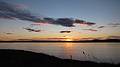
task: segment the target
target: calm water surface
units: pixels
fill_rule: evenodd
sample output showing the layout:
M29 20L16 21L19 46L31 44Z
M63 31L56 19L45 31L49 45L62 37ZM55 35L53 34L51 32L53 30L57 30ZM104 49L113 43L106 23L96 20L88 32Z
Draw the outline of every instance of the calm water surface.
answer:
M54 56L66 59L70 59L70 56L72 56L72 59L80 60L85 61L89 60L92 61L101 62L116 63L120 63L120 43L0 43L0 49L17 49L31 51L35 52L48 54L50 55L54 55Z

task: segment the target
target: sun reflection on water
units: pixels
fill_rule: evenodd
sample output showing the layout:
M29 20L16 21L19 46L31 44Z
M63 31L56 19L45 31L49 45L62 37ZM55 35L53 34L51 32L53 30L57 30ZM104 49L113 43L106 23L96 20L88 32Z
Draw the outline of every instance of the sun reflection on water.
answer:
M72 43L65 43L64 45L64 49L65 53L68 57L69 59L73 56L75 51L74 50L74 44Z

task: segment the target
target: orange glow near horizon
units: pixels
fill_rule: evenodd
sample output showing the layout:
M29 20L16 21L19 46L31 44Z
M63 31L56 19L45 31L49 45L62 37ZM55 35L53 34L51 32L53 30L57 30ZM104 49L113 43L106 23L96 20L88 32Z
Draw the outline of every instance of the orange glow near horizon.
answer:
M66 41L73 41L73 39L69 38L67 39L64 40Z
M74 40L73 37L69 36L65 36L66 40L65 38L64 41L73 41Z

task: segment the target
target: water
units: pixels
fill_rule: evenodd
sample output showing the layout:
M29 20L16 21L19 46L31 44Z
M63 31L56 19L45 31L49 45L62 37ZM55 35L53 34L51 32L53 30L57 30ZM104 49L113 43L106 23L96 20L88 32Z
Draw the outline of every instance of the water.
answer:
M74 59L84 61L91 61L100 62L115 63L120 63L120 43L51 43L47 42L49 43L0 43L0 49L17 49L31 51L41 53L43 53L55 56L60 58L69 59L70 59L72 55L72 59Z

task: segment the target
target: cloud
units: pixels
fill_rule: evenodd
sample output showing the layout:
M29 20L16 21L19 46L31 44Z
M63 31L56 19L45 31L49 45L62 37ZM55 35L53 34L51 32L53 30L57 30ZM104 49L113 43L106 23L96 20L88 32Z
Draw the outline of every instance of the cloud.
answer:
M32 41L32 39L16 39L16 41Z
M60 31L60 33L70 33L72 31Z
M73 23L74 21L72 19L68 18L58 18L55 22L55 24L59 24L63 26L72 27L74 27Z
M15 33L11 32L7 32L9 31L5 32L2 32L7 35L11 35Z
M108 39L120 39L120 36L109 36Z
M81 40L92 40L96 38L88 37L90 38L81 38Z
M55 23L55 19L47 17L44 17L44 21L45 21L52 24L54 21Z
M14 33L12 33L5 33L9 35L12 34Z
M52 24L59 25L67 27L75 27L74 23L75 25L75 23L78 24L82 24L90 26L95 25L97 23L82 21L84 20L77 20L79 19L74 20L70 18L60 18L56 19L50 18L44 18L43 23L47 23Z
M45 38L48 39L56 39L54 40L60 39L64 40L65 39L69 39L67 38Z
M74 24L74 20L73 20L69 18L58 18L56 19L52 18L47 17L43 18L40 22L34 22L37 23L49 24L60 25L66 27L75 27Z
M22 8L19 8L17 4L11 4L6 2L0 1L0 18L5 18L12 19L17 18L21 20L34 21L35 22L40 21L40 18L39 18L35 16L26 9Z
M83 20L76 19L74 22L78 24L81 24L91 26L97 24L92 22L87 22Z
M35 23L44 23L42 24L46 23L50 24L59 25L66 27L75 27L75 25L73 24L77 23L78 24L82 24L90 26L94 25L96 24L92 22L88 22L81 20L77 20L79 19L74 20L70 18L57 18L57 19L46 17L42 17L42 18L35 15L28 10L21 6L20 8L18 4L13 4L6 2L0 1L0 18L11 19L15 19L16 18L22 20L31 21Z
M41 30L37 30L29 28L24 28L24 29L29 31L30 32L41 32Z
M99 30L91 29L82 29L85 30L92 31L95 32Z
M119 27L120 25L120 23L109 23L108 25L112 26L113 27Z
M120 25L120 23L110 23L107 25Z
M106 26L100 26L97 28L104 28Z

